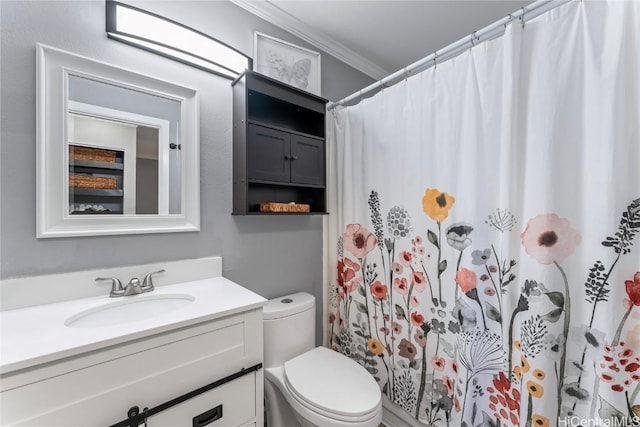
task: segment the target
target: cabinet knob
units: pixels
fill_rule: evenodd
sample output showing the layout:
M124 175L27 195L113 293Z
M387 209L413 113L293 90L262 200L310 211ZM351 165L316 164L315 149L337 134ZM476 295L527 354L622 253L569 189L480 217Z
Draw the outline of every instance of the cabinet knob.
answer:
M291 160L296 160L299 158L296 156L291 156L291 158L290 156Z
M285 155L284 158L285 160L289 160L292 159L292 156L288 155Z

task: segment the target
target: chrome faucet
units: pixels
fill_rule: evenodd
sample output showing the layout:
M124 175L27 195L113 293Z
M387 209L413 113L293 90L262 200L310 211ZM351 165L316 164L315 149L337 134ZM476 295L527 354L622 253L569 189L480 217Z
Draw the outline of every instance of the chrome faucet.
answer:
M109 295L111 297L116 297L134 295L146 292L150 292L154 290L154 284L153 286L152 276L156 274L166 272L163 269L147 274L144 278L141 285L138 278L132 278L127 285L123 287L122 283L118 278L112 277L99 277L94 280L99 281L105 281L110 280L112 283L112 288Z
M126 286L125 285L123 296L135 295L139 294L143 292L138 278L132 278Z
M124 296L124 289L121 282L118 278L112 277L114 278L106 277L99 277L94 280L97 281L106 281L110 280L112 283L112 288L110 292L110 297L115 297Z
M154 290L154 284L153 286L152 276L156 274L163 273L166 271L162 269L157 271L149 273L145 276L141 287L142 292L150 292Z

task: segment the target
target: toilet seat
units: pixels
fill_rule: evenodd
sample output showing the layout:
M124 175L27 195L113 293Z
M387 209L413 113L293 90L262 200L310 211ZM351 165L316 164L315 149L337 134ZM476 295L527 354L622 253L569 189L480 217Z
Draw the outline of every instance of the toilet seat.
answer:
M345 356L323 347L318 347L284 363L284 383L291 396L310 410L336 420L345 421L353 421L357 419L369 418L380 409L381 401L381 393L375 380L361 365Z

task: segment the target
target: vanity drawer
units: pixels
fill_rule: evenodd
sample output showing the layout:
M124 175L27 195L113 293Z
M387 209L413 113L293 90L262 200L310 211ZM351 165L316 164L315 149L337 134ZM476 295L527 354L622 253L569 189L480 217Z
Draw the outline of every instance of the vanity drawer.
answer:
M256 401L256 373L251 373L243 376L159 413L147 419L147 427L156 427L195 426L201 427L208 426L215 427L222 426L229 427L242 425L250 421L255 417ZM194 417L198 417L198 423L194 423Z

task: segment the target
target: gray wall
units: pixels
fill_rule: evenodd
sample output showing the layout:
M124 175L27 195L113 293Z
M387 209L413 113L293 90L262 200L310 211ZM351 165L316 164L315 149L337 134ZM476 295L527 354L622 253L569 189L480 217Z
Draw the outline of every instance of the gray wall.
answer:
M231 216L232 164L231 92L230 81L109 39L105 35L104 1L2 1L0 5L1 142L0 149L0 277L5 278L219 255L223 257L223 275L268 298L295 291L308 291L322 301L322 217L287 216L243 217ZM196 88L201 97L201 232L53 239L36 240L35 191L35 126L36 94L35 42L42 43ZM258 31L313 49L302 41L226 1L139 1L132 4L173 19L211 35L252 56L253 32ZM371 79L324 53L322 59L322 95L331 100L337 100L371 83Z
M136 159L136 214L158 214L158 159L149 159L138 157Z

